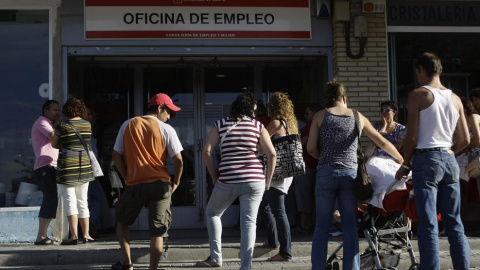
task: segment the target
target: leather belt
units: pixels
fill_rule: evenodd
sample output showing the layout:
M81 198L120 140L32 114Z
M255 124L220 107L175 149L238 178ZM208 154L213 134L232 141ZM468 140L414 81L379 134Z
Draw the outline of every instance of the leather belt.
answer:
M438 151L436 152L446 151L450 150L450 148L442 147L437 147L433 148L419 149L415 149L414 153L418 153L431 152Z

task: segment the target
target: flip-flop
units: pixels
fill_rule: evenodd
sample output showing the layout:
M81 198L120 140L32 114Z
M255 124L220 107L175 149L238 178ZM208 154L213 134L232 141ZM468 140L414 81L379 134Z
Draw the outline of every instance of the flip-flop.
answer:
M50 245L54 244L54 240L51 239L47 237L43 239L34 243L34 245Z
M87 238L84 238L80 241L83 241L81 242L85 244L88 243L92 243L98 241L95 239L89 238L91 239Z
M214 262L211 261L211 257L208 257L206 260L197 262L194 266L197 267L221 267L221 264Z

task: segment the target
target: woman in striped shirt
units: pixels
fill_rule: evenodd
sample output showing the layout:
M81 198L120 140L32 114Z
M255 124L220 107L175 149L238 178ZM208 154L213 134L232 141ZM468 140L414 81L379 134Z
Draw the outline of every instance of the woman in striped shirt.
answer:
M68 120L57 125L55 129L55 135L52 141L52 146L59 149L57 181L61 188L68 218L70 233L70 240L62 242L62 245L76 245L78 241L78 224L79 222L83 233L82 243L94 241L89 234L89 212L87 199L88 187L89 182L94 180L93 172L88 154L76 132L73 127L75 128L83 139L85 143L89 146L92 132L90 122L84 120L87 116L87 110L85 104L81 100L74 98L69 98L63 107L62 112Z
M203 261L198 262L195 266L204 267L220 267L222 263L221 242L221 234L222 228L221 217L225 210L239 197L240 205L241 247L241 269L251 269L251 264L256 234L256 219L259 207L264 191L269 188L276 162L276 155L267 130L260 122L254 119L255 102L251 94L240 94L232 104L230 116L218 120L211 130L207 141L204 147L203 154L206 165L214 184L214 188L206 209L207 225L210 247L210 257ZM256 155L257 145L261 146L267 157L267 172L265 177L262 163ZM212 155L216 146L220 145L221 159L217 172L215 168Z

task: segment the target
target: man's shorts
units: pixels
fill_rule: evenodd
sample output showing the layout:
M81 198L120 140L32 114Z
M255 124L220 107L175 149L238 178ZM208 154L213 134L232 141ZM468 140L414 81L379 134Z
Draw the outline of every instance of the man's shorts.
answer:
M150 237L167 237L169 233L167 233L171 223L171 214L170 207L172 191L170 183L159 180L151 183L144 183L131 186L126 186L125 190L122 194L116 206L115 213L117 222L128 226L133 224L145 205L148 207L149 212L148 217L149 221Z
M58 203L58 199L56 179L57 168L50 165L45 166L41 167L34 170L34 176L36 183L38 183L40 189L43 193L43 199L39 214L39 218L51 219L55 219L56 217Z

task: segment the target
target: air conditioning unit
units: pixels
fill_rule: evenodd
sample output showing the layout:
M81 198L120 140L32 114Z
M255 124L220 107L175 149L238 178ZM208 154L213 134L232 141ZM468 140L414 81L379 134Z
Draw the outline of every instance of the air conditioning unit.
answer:
M363 12L366 13L384 13L385 9L385 0L363 0Z

